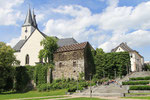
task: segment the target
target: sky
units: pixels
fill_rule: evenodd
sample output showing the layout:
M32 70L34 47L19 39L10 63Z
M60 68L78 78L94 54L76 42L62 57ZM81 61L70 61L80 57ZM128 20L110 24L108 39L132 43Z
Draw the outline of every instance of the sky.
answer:
M20 39L21 31L21 27L23 24L30 4L30 9L34 9L39 29L44 33L50 36L56 36L59 38L67 38L74 37L78 42L82 42L89 41L91 45L95 48L102 48L106 52L110 52L114 48L120 44L120 43L125 42L133 49L137 51L144 57L145 61L150 61L150 52L149 54L150 48L150 0L0 0L0 41L4 42L13 47Z

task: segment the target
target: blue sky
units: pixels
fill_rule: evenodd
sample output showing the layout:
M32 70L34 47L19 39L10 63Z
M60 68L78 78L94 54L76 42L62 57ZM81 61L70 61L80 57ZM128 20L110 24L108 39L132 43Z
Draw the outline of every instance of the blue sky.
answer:
M21 27L23 23L28 9L28 5L30 4L31 8L34 8L38 24L39 29L47 35L56 36L60 38L73 37L79 42L89 41L94 48L103 48L105 52L110 52L111 49L114 48L122 42L126 42L131 48L136 50L144 57L146 61L150 61L150 16L150 0L4 0L0 2L0 40L7 43L12 46L13 46L19 41L21 33Z

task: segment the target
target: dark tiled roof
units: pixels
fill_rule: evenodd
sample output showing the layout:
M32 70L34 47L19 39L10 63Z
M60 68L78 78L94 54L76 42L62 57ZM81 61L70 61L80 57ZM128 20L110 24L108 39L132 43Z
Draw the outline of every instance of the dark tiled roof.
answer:
M125 51L129 52L133 51L135 50L133 50L125 43L121 43L120 45L110 51L112 52L116 52L116 50L120 47Z
M59 39L57 43L59 47L66 46L64 45L69 45L73 44L78 43L74 38L66 38L62 39Z
M88 42L84 42L82 43L78 43L69 45L63 46L59 48L58 48L56 52L63 52L70 51L81 50L85 48Z
M21 48L24 44L26 40L21 40L12 48L16 51L20 51Z

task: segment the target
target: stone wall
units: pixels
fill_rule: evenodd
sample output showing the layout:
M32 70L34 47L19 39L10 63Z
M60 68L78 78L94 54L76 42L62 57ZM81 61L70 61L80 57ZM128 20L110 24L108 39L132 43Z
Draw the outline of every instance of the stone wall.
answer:
M53 79L60 79L64 77L65 78L72 78L77 79L79 75L79 73L83 72L84 73L85 73L84 54L84 49L82 50L71 51L65 52L55 53L54 56L55 67L53 71Z

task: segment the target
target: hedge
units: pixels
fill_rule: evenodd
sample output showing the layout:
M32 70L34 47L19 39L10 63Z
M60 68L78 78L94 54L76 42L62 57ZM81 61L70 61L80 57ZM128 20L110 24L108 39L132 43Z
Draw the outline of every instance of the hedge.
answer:
M144 85L146 86L131 86L130 85L129 90L150 90L150 86Z
M149 81L130 81L126 82L122 82L123 85L144 85L149 84Z
M47 91L59 89L67 89L69 93L70 92L75 92L77 89L77 81L73 79L68 79L70 78L66 79L61 79L63 80L60 79L54 80L53 83L49 84L45 83L47 84L39 84L37 87L38 91ZM89 86L90 86L90 83L89 81L81 80L79 81L78 82L78 90L83 90L83 88L85 88ZM96 84L94 83L91 84L92 85Z
M34 68L33 66L21 66L19 67L15 67L15 80L14 89L17 91L24 91L28 90L27 86L28 82L29 84L30 82L33 78Z
M130 78L130 80L150 80L150 76L146 76L148 77L142 77Z

